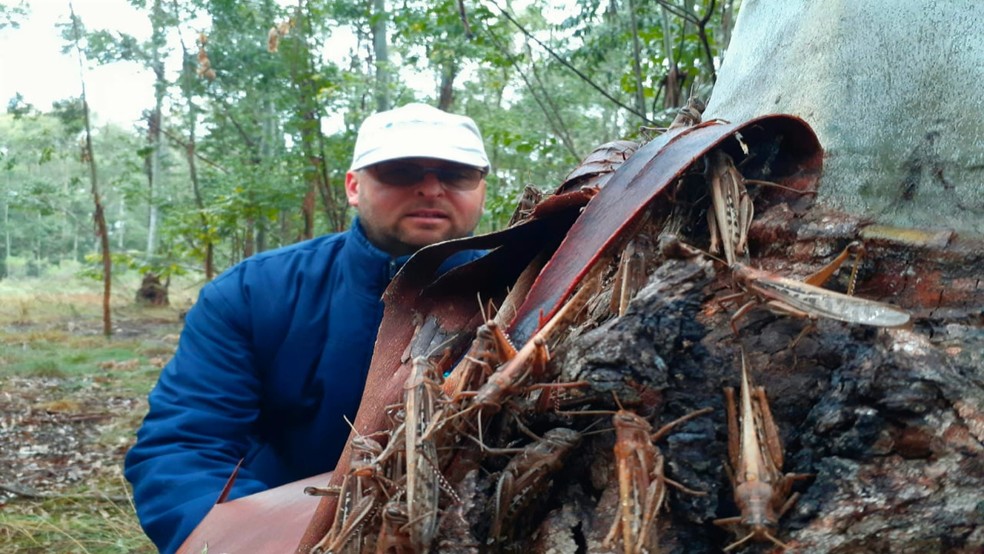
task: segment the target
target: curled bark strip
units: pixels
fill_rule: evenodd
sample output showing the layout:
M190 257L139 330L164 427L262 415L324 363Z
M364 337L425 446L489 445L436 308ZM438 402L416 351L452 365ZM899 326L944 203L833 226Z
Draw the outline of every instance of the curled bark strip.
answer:
M465 339L453 343L451 355L456 358L466 349L476 329L483 321L477 298L492 299L499 303L527 266L544 252L550 255L592 195L584 190L549 197L536 207L528 220L500 232L436 244L419 251L400 272L384 294L385 312L378 336L363 398L354 422L354 433L371 434L386 427L385 407L401 401L404 383L409 375L410 365L400 361L407 346L414 341L416 322L432 319L445 332L437 334L446 337L466 330ZM296 551L307 552L329 528L338 498L329 496L322 498ZM456 252L475 249L491 250L484 257L438 276L440 265ZM337 485L348 471L349 441L332 476L331 484Z
M740 131L746 143L767 142L775 145L775 154L769 156L770 179L797 190L805 190L815 185L822 165L822 150L812 129L800 118L784 115L768 115L739 124L726 124L719 121L709 121L696 126L668 132L645 145L616 170L606 185L587 206L536 281L509 330L509 334L518 342L524 342L537 330L540 321L545 321L561 306L591 267L607 251L615 247L654 201L661 198L668 203L667 189L699 158Z

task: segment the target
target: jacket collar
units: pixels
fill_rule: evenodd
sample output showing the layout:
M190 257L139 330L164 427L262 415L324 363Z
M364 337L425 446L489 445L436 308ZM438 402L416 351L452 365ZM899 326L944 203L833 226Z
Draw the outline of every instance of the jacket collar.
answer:
M381 295L385 288L410 257L410 255L394 257L378 248L369 241L358 217L355 217L350 228L350 240L346 242L345 254L351 269L364 281L367 288L375 295Z
M350 240L346 241L345 254L349 270L358 281L362 283L373 296L381 297L383 292L393 278L412 256L412 254L394 257L380 249L371 243L366 235L358 217L355 217L350 228ZM452 254L442 263L437 271L439 275L482 256L486 252L478 250L460 250Z

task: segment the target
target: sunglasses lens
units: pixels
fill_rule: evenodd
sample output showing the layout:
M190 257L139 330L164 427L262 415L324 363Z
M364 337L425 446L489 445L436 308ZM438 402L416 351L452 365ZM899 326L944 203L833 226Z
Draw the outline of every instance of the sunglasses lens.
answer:
M425 174L422 167L409 164L379 164L375 169L376 178L381 182L391 186L403 187L412 185L422 180Z
M461 168L459 169L445 169L435 171L440 181L450 188L457 190L474 190L478 186L483 173L479 170L471 168Z
M465 167L448 168L450 167L426 168L414 164L398 163L381 163L374 168L375 177L381 182L391 186L404 187L414 185L423 181L428 173L432 173L448 190L470 191L477 188L484 174L480 169Z

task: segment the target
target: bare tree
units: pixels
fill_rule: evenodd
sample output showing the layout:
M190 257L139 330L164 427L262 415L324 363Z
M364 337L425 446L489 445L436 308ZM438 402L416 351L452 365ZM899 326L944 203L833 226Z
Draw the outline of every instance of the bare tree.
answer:
M84 65L84 54L81 47L81 41L82 31L80 22L74 11L73 4L69 2L71 22L71 38L73 47L76 51L79 65L79 74L81 89L81 99L85 133L82 160L88 165L94 206L93 216L100 247L103 266L103 334L108 337L112 334L112 327L110 306L112 274L112 265L108 231L98 183L97 167L92 146L92 139L90 115L86 92Z

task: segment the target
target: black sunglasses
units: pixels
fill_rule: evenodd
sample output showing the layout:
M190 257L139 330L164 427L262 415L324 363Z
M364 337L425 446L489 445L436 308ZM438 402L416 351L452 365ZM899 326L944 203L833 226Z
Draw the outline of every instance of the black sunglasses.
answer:
M433 174L439 182L449 190L464 191L476 190L485 174L485 170L467 166L437 167L423 167L412 163L402 162L383 162L370 167L376 179L386 185L398 187L406 187L421 183L427 174Z

